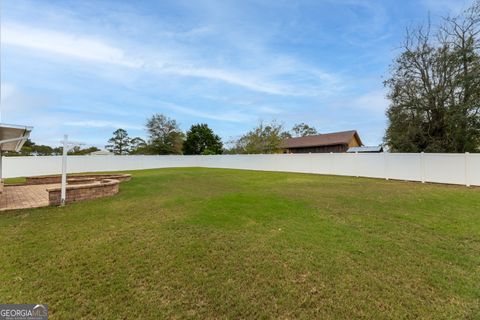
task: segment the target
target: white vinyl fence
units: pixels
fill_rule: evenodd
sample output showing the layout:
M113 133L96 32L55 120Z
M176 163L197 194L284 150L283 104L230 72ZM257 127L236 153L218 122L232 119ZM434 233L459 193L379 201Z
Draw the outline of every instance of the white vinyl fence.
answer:
M294 172L380 178L480 186L480 154L467 154L391 153L332 153L328 154L283 154L261 155L223 155L199 156L69 156L67 168L69 173L135 170L159 168L180 167L202 167ZM3 178L57 174L61 173L61 156L36 157L3 157Z

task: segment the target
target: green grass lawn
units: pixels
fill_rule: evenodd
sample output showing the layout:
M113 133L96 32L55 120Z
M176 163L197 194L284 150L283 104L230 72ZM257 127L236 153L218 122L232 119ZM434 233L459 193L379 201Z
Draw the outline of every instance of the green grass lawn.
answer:
M391 319L478 319L480 315L480 189L371 179L300 174L190 168L135 171L132 181L122 183L118 196L58 207L0 213L0 303L47 303L52 319L70 319L248 318Z

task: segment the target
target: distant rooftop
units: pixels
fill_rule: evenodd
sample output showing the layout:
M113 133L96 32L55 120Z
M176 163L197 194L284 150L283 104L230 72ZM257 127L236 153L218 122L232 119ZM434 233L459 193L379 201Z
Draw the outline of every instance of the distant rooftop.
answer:
M359 136L356 130L351 130L349 131L337 132L310 136L293 138L286 139L284 142L284 148L296 148L311 147L320 146L343 145L348 145L352 138L356 137L359 144L362 144Z
M113 155L113 153L109 151L105 150L98 150L100 151L95 151L88 154L90 155Z
M347 153L357 153L355 152L362 153L374 153L383 152L383 147L381 146L362 146L360 147L352 147L347 150Z

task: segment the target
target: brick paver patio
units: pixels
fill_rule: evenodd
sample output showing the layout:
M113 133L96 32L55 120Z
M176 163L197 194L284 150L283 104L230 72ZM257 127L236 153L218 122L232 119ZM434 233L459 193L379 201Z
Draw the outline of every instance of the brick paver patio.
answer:
M33 185L11 186L5 185L3 191L0 195L0 211L16 209L33 208L47 206L49 205L47 188L51 187L60 186L57 184L50 184L48 185Z

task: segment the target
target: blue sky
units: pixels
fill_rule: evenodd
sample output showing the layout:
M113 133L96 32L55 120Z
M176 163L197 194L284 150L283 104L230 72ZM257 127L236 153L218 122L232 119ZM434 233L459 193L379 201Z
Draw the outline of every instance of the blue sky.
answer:
M116 128L123 127L132 136L145 137L144 125L146 118L155 113L162 113L176 119L185 131L194 123L206 123L226 141L247 131L261 121L277 120L289 128L295 123L304 122L314 126L322 133L340 130L357 129L366 144L380 144L386 126L385 109L388 104L382 82L388 75L389 64L397 54L406 28L424 22L429 14L434 25L439 23L439 17L449 12L458 13L473 1L467 0L322 0L300 1L285 0L231 1L223 0L119 1L2 0L1 16L1 101L2 123L34 125L32 139L36 142L55 145L66 132L75 140L102 147Z

